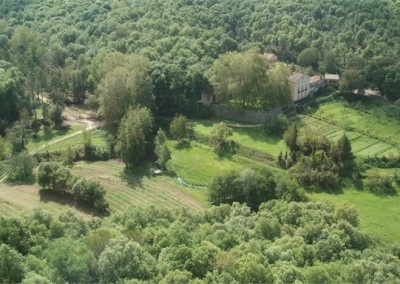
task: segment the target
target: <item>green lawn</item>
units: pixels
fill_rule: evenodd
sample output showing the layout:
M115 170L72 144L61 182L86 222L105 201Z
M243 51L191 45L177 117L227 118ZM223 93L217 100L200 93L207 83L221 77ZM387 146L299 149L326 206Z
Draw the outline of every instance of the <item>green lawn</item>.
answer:
M47 131L45 131L42 127L38 134L37 138L29 140L29 141L26 147L28 151L31 151L51 141L73 133L82 130L86 127L82 125L72 125L66 129L58 130L51 129Z
M79 135L74 136L59 142L55 144L51 145L44 150L42 151L47 151L51 152L52 151L64 149L68 147L68 146L77 147L83 145L83 134L79 134ZM92 144L97 146L106 145L105 138L105 132L100 130L95 129L90 131Z
M167 163L168 168L174 171L183 179L187 182L195 184L207 184L217 175L233 169L240 169L246 167L267 167L266 164L259 162L237 155L227 158L219 158L212 149L205 146L199 145L192 142L191 146L182 148L178 147L175 141L168 141L168 145L171 151L171 160ZM280 169L274 169L278 171Z
M247 128L233 127L233 136L230 138L235 141L239 144L258 150L278 158L280 151L285 152L286 148L285 144L282 138L274 136L267 136L261 127L251 128ZM195 129L196 131L202 134L210 134L217 123L216 121L214 124L208 123L195 123Z
M354 189L345 189L342 194L316 193L311 193L307 195L314 201L318 200L327 202L335 205L347 202L355 206L359 210L360 224L360 228L368 232L382 240L393 242L399 241L400 231L400 196L379 196L369 192L362 191L358 191Z

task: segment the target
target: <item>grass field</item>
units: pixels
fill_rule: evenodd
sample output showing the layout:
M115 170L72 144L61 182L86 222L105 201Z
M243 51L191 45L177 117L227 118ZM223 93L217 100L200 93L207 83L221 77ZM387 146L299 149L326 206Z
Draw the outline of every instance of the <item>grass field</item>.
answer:
M399 241L400 229L400 196L379 196L369 192L359 191L352 189L345 189L342 194L316 193L307 194L312 200L317 201L315 200L323 201L334 204L341 204L346 202L355 206L359 210L360 228L370 233L380 239L385 241L394 242Z
M192 142L192 146L181 148L177 146L176 142L172 141L168 141L168 145L172 153L171 156L171 160L167 163L168 168L174 171L187 182L195 184L208 184L215 176L227 171L234 169L240 169L244 167L265 167L268 165L237 155L233 155L232 157L224 158L219 158L217 154L212 149L202 145L196 144Z
M286 147L282 138L273 136L269 136L265 134L261 127L249 128L242 127L244 128L235 127L233 130L233 135L230 139L234 140L239 144L258 150L271 155L278 158L280 151L285 151ZM217 122L213 123L195 123L195 130L202 134L210 134L214 128Z
M132 206L140 206L153 205L166 208L186 207L193 210L202 210L207 201L207 191L204 189L198 189L185 187L179 184L175 177L163 176L151 177L148 175L149 171L144 168L140 168L133 172L129 173L124 173L124 164L116 161L90 163L82 162L76 163L72 169L73 174L90 179L98 180L107 190L106 198L110 205L111 212L122 212ZM40 207L56 215L65 210L70 209L84 217L88 217L94 213L92 210L82 207L77 206L72 200L67 200L60 196L53 196L43 193L35 182L31 184L19 185L11 185L4 183L0 183L0 215L12 215L30 212L35 208Z
M59 143L51 145L41 152L46 151L52 151L64 149L68 147L68 146L77 147L83 145L83 134L81 134L69 138L59 142ZM91 135L91 141L93 145L98 145L96 146L104 145L106 144L105 139L105 132L102 131L97 129L94 129L90 131Z
M43 128L40 130L36 139L31 139L26 146L27 150L31 151L53 140L73 133L85 129L85 125L71 125L70 127L66 129L58 130L51 129L47 131L46 132Z
M82 217L88 216L86 211L77 210L73 205L66 202L60 198L48 198L45 196L40 194L38 185L34 184L29 185L11 185L3 183L0 183L0 216L8 216L17 215L21 213L30 213L35 208L40 207L56 215L65 210L70 209Z
M73 174L88 178L92 178L99 181L107 190L106 198L109 203L112 212L122 212L128 208L135 205L139 206L150 205L167 208L181 207L181 206L196 210L202 210L205 200L205 190L200 194L201 189L188 189L180 186L174 177L163 176L159 177L153 177L149 176L149 171L145 168L139 168L132 172L128 173L124 173L124 164L120 162L111 160L106 162L98 162L92 163L82 162L76 163L72 170Z

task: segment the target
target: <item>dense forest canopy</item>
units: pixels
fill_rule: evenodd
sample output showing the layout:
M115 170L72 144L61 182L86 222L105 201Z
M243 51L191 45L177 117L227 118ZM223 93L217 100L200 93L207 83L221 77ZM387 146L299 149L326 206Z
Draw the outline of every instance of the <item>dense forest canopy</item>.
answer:
M243 52L255 47L261 52L275 52L280 60L289 63L299 63L308 62L303 51L316 50L318 62L310 64L317 71L341 72L355 66L349 66L355 57L364 60L368 81L395 100L399 97L391 91L399 85L400 79L393 74L398 68L396 61L400 56L400 7L396 0L376 1L329 0L325 1L308 0L300 2L288 0L282 1L238 0L210 1L160 1L125 0L103 1L72 1L46 0L14 1L7 0L0 2L0 59L12 62L27 78L28 89L33 93L44 89L54 95L66 91L71 92L78 102L90 98L91 103L98 95L97 87L101 79L97 76L101 55L108 52L135 53L147 57L151 63L149 73L154 84L155 108L159 114L173 115L178 112L195 115L196 104L191 103L200 99L201 93L211 93L211 86L205 74L220 55L230 51Z
M249 207L237 203L210 208L202 213L194 213L184 210L163 210L155 207L130 209L103 222L95 217L86 222L69 211L55 217L42 210L36 210L29 215L18 217L0 217L1 232L0 237L0 282L42 283L61 282L98 282L105 283L146 281L165 283L187 283L194 280L199 283L290 283L301 281L307 283L348 282L356 283L375 282L394 282L400 278L400 246L383 247L373 241L369 236L358 229L358 219L356 209L345 204L336 209L321 203L290 203L275 200L262 204L258 213L252 213Z

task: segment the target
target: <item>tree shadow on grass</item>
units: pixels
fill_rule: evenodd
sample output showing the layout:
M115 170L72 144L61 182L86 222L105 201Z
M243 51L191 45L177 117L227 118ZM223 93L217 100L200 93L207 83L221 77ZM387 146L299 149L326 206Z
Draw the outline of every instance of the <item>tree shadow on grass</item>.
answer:
M177 150L179 150L188 149L192 147L190 141L184 140L179 142L173 147Z
M315 186L303 186L306 192L311 193L326 193L334 195L339 195L343 194L343 188L341 187L333 189L331 188L323 188Z
M143 178L146 177L150 177L151 173L151 170L149 165L141 165L134 168L128 169L130 168L125 168L121 174L120 173L120 178L128 184L129 186L134 187L138 187L142 186Z
M70 128L71 127L66 125L61 128L57 129L53 129L53 130L49 128L44 129L44 131L34 139L32 141L35 143L46 142L51 140L57 137L64 136L69 130Z
M78 201L75 200L71 194L67 193L62 194L62 193L53 190L47 189L40 189L39 191L40 201L44 203L54 202L63 205L68 205L86 214L101 217L109 216L109 212L105 213L100 213L95 210L92 206L84 202Z

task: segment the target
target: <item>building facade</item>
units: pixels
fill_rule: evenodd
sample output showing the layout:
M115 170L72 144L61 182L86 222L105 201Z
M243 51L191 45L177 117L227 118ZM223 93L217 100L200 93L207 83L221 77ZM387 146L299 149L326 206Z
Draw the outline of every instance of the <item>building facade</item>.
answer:
M299 73L295 72L288 78L289 84L291 90L292 100L295 102L309 96L310 94L310 77L306 75Z

